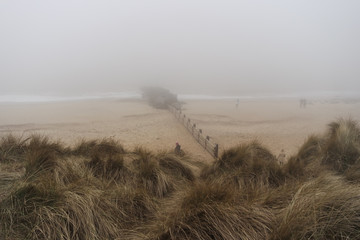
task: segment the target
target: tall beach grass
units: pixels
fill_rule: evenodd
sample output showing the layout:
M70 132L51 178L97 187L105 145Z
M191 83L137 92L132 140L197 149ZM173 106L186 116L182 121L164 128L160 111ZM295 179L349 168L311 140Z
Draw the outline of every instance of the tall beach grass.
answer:
M73 146L66 146L59 141L54 141L46 137L37 135L24 138L11 135L1 137L0 145L0 230L0 239L199 239L203 240L224 239L360 239L360 131L356 121L349 119L340 119L328 125L328 131L320 135L309 136L295 155L289 157L284 165L279 165L275 156L259 142L242 143L226 150L218 160L208 159L210 163L195 174L192 169L199 167L191 164L197 161L191 155L179 156L170 151L154 152L143 147L127 150L117 141L113 139L83 140Z

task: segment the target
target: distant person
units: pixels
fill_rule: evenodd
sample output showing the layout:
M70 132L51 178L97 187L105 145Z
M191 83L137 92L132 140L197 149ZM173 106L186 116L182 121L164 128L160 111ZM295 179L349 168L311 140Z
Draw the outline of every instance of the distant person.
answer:
M179 143L177 142L176 141L176 146L174 152L176 153L174 154L180 155L181 153L181 147Z
M307 103L306 99L300 99L300 108L306 108Z
M236 103L236 109L238 109L239 103L239 98L237 98Z
M283 148L278 156L278 158L277 158L280 165L283 165L284 164L286 155L285 154L285 153Z

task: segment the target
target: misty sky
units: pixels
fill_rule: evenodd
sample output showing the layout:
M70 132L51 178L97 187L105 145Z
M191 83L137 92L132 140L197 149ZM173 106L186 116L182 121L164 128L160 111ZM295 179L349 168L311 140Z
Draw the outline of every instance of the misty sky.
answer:
M297 0L248 1L208 0L162 0L101 0L0 0L0 94L65 94L113 92L135 89L142 85L159 85L167 87L176 93L229 94L236 95L256 93L287 93L311 91L360 91L360 0Z

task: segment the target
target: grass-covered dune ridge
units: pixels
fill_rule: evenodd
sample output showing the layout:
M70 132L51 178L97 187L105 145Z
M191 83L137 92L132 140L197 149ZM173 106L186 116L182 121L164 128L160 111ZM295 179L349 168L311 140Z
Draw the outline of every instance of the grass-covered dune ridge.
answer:
M192 157L174 155L172 151L156 152L140 147L129 150L113 139L81 141L73 146L68 146L43 136L35 135L25 139L11 135L2 137L0 141L0 239L204 239L360 239L360 131L357 121L341 119L329 124L328 131L321 135L311 135L299 149L298 153L288 158L286 164L280 166L275 156L259 142L244 143L226 150L219 159L200 169Z

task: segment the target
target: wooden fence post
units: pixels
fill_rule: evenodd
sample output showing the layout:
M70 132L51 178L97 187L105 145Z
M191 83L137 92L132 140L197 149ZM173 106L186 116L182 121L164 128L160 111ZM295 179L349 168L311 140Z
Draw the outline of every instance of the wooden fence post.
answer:
M218 144L215 144L214 151L214 155L217 159L218 157Z
M185 114L183 114L181 109L175 108L174 106L170 105L169 104L168 109L172 114L173 112L175 116L187 129L198 142L201 146L215 158L218 158L218 154L219 148L218 144L212 143L210 140L210 136L203 137L202 134L203 134L202 129L197 129L197 128L196 124L191 122L190 118L187 118ZM203 142L201 141L204 140Z
M210 139L210 137L208 136L206 136L205 143L205 149L207 149L207 143Z

